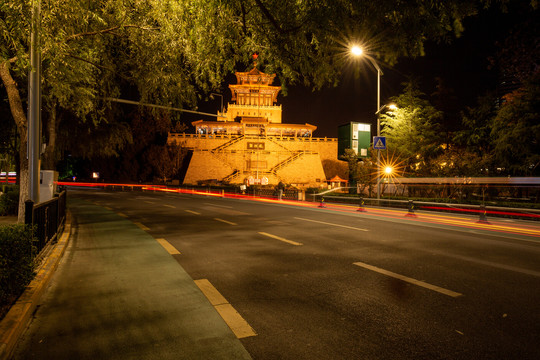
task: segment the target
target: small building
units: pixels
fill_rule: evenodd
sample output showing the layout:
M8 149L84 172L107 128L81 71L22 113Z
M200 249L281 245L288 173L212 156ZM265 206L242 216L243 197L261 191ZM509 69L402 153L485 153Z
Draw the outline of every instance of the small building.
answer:
M327 181L328 183L329 188L334 189L334 188L347 187L348 185L348 180L344 179L343 179L337 175Z
M232 103L228 104L227 110L219 113L216 121L199 120L192 123L195 128L195 134L171 133L168 138L169 142L179 144L189 149L191 154L183 184L195 184L208 181L215 181L234 184L251 184L276 185L281 182L302 187L312 187L327 186L327 177L323 169L323 160L337 161L337 138L314 138L313 134L318 127L310 124L282 124L282 106L277 103L277 97L281 87L272 85L275 75L261 72L255 62L250 72L236 72L237 84L228 85L232 95Z

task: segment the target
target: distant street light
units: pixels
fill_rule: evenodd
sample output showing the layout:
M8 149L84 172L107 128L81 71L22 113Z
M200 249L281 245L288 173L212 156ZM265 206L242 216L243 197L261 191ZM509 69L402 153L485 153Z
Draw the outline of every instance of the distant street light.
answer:
M369 60L374 67L377 71L377 110L375 113L377 116L377 136L380 136L380 114L382 110L388 106L386 104L381 108L380 101L380 79L383 73L379 66L374 58L364 53L363 49L357 45L351 46L351 54L356 57L364 57ZM377 199L380 200L381 186L380 184L381 176L380 149L377 149L377 172L378 176L377 183Z
M211 97L215 96L219 96L221 99L221 103L220 112L223 113L223 95L221 94L215 93L211 93L210 95Z

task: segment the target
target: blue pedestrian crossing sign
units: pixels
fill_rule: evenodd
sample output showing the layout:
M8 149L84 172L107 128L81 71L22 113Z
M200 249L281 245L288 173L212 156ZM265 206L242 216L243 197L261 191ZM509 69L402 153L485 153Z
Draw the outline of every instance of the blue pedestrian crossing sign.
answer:
M377 150L385 150L386 148L386 137L382 136L374 136L373 139L373 148Z

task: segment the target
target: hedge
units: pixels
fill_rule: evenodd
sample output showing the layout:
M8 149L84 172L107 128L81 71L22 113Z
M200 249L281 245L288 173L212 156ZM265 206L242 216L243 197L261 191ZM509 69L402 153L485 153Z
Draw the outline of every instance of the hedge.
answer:
M32 227L21 224L5 225L0 226L0 309L4 310L12 304L28 285L35 275L35 268L34 259L37 251L33 245L34 233ZM0 315L3 315L3 310Z
M0 196L0 216L11 215L17 215L18 211L19 195L19 188L17 185L13 185L5 186L5 185L1 187L2 194Z

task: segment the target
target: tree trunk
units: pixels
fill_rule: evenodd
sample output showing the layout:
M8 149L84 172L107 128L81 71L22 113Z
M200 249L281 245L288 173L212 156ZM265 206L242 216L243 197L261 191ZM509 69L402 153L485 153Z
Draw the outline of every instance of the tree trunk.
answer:
M46 170L56 170L56 142L58 126L59 121L57 118L56 109L56 105L51 105L47 112L48 115L47 128L46 127L48 141L46 145L45 151L42 158L42 162L41 169Z
M0 64L0 76L7 92L11 112L17 127L20 139L19 157L20 165L20 170L18 174L20 186L18 221L20 223L24 223L25 211L24 203L29 197L28 161L27 158L27 119L25 114L17 84L14 80L9 70L10 61L6 61Z
M29 177L29 166L27 148L27 129L26 122L23 131L19 128L20 144L19 154L20 168L20 174L17 175L20 179L19 189L20 193L19 199L18 222L23 224L25 220L25 201L30 198Z

